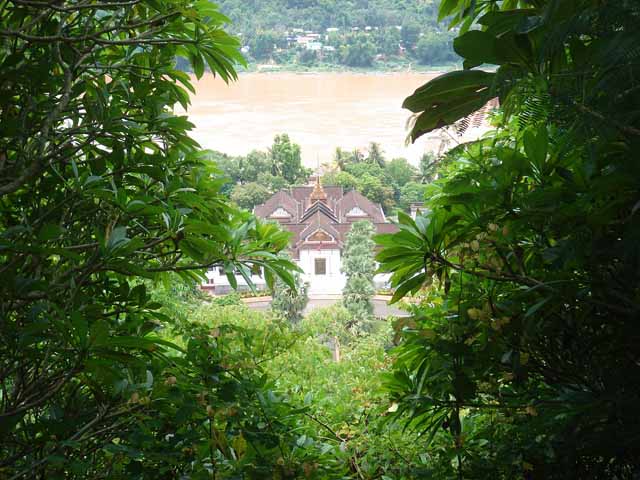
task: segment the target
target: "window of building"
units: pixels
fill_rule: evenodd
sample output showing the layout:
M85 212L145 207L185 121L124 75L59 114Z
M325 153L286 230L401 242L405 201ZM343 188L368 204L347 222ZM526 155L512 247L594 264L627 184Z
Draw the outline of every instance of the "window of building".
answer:
M315 275L326 275L326 258L315 258L314 262L315 266Z

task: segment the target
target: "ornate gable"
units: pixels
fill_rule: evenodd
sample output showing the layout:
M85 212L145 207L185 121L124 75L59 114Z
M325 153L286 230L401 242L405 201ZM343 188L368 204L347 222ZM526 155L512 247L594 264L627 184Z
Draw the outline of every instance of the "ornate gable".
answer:
M296 222L299 209L299 204L287 191L281 190L275 194L264 203L255 207L254 212L258 218L272 218L275 220L288 220ZM279 210L284 210L288 215L287 217ZM283 216L279 216L278 214L283 214Z
M338 212L339 217L351 221L358 217L364 218L366 215L374 224L381 223L385 223L386 219L380 205L374 203L355 190L351 190L344 195L339 203ZM360 214L362 211L364 215Z
M318 229L306 237L305 241L310 243L329 242L334 242L335 238L322 229Z
M358 206L355 206L349 210L346 214L347 217L368 217L369 215Z
M292 218L293 216L292 214L282 207L278 207L268 216L268 218L283 219Z

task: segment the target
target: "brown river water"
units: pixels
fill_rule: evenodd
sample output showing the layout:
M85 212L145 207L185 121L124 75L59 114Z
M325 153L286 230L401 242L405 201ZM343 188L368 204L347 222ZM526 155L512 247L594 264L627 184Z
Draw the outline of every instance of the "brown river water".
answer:
M296 74L292 73L252 73L240 75L239 80L229 85L209 74L194 83L197 94L192 96L192 104L188 111L189 120L197 126L192 135L204 148L217 150L234 155L246 154L253 149L266 149L271 145L275 134L286 133L301 146L303 162L308 168L330 161L337 146L346 150L365 149L371 140L380 143L387 158L404 157L416 164L424 151L437 151L440 143L439 137L434 135L421 138L415 145L405 146L406 124L410 112L401 108L402 100L438 73L401 73L379 74L335 73Z

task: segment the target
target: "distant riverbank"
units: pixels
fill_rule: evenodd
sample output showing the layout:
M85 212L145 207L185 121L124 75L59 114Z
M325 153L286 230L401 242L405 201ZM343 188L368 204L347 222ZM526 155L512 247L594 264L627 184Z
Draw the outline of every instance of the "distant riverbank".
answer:
M412 63L377 63L370 67L348 67L343 65L326 63L319 63L311 65L291 64L250 64L247 68L243 68L238 70L240 74L253 73L340 73L363 74L386 74L409 73L442 73L454 70L461 67L457 64L435 65L423 65Z

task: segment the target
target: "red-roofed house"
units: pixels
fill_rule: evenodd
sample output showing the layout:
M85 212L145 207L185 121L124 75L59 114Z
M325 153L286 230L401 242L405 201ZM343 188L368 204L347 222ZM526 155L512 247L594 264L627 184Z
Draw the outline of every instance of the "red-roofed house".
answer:
M257 217L278 222L285 229L293 233L290 248L291 255L304 272L303 279L310 284L309 293L313 295L332 294L340 294L346 281L345 277L341 272L342 251L347 234L353 222L361 220L368 220L373 224L377 233L394 233L398 227L388 222L380 205L374 203L355 190L345 192L342 187L334 186L323 187L318 178L314 186L293 187L277 192L263 204L255 207L254 212ZM228 282L222 272L212 271L210 282L216 286L216 292ZM375 281L380 286L386 284L386 278L378 275Z

